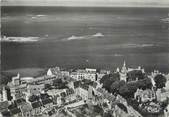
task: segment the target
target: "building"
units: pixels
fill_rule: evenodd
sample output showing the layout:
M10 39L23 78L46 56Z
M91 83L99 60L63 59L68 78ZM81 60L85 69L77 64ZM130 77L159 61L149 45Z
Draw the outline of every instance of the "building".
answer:
M113 117L129 117L128 111L126 106L121 103L117 103L114 108L113 113Z
M10 86L11 95L13 98L13 100L16 100L20 98L24 98L25 100L26 97L25 92L27 92L27 84L23 84L15 86Z
M9 103L7 102L9 101L2 101L4 102L0 102L0 113L5 111L8 110Z
M124 80L126 83L127 79L127 70L125 61L124 60L123 66L120 73L120 80ZM120 71L117 67L117 72L119 72Z
M21 111L22 115L22 117L32 117L31 111L32 113L32 106L28 103L26 102L20 106Z
M61 71L62 78L63 77L69 77L70 75L68 71Z
M141 89L137 89L137 90L134 95L134 98L139 102L144 102L151 101L157 98L156 97L156 96L154 91L150 89L143 90Z
M164 110L164 117L169 117L169 105L167 105L167 106Z
M39 77L38 77L33 80L32 83L37 84L50 84L54 82L52 81L58 78L58 76L52 75L54 76L47 75Z
M88 99L88 90L89 86L85 85L84 85L82 86L81 86L75 89L76 95L79 95L82 99L87 101Z
M33 116L38 115L42 112L42 103L40 101L36 101L31 103L32 109L31 113Z
M53 68L49 68L47 71L47 76L52 76L60 74L60 68L59 67L55 67Z
M91 69L87 68L85 69L79 69L75 71L77 72L74 72L70 73L70 77L71 77L76 80L79 80L88 79L92 81L96 81L97 80L96 77L97 73L96 75L96 69Z
M21 109L17 107L17 105L13 103L12 104L8 106L8 108L11 114L11 116L16 117L21 117L22 116Z
M40 93L44 90L45 86L44 84L36 84L38 85L34 84L28 84L27 89L28 94L31 95L40 95Z
M51 98L49 97L47 98L41 99L42 104L44 108L51 108L53 106L53 102Z
M20 85L21 81L20 83L20 74L18 72L17 76L12 77L12 84L15 86Z
M7 92L4 86L3 86L2 90L0 94L0 102L7 101L8 100L7 97Z
M169 99L169 90L161 89L157 89L156 93L157 101L163 102L163 101L167 100L168 97Z

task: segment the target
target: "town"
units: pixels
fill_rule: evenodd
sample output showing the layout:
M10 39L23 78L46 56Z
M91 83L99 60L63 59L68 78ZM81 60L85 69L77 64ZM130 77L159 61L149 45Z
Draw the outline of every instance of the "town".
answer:
M59 67L52 67L47 70L45 75L40 76L36 77L21 77L19 73L12 77L10 82L8 82L6 86L1 86L0 97L0 117L44 117L48 116L53 117L169 117L169 74L161 73L157 70L155 70L151 73L146 73L143 67L138 66L138 68L128 68L125 61L122 66L113 71L108 70L104 69L99 69L90 68L70 70L65 70Z

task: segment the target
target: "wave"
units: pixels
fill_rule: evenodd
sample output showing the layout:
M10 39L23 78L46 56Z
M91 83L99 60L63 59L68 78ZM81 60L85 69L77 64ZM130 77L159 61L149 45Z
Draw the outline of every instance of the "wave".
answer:
M4 42L35 42L39 41L39 38L41 37L9 37L3 36L5 37L2 37L1 41Z
M101 33L97 33L91 36L98 37L103 37L105 36Z
M35 16L40 17L46 16L47 15L42 15L40 14Z
M135 48L140 47L138 48L147 47L151 47L155 45L153 44L125 44L124 47L128 47Z
M169 23L169 17L168 18L164 18L160 20L165 23Z
M93 39L97 37L103 37L105 36L101 33L97 33L92 35L91 35L77 36L73 35L70 37L62 39L62 41L66 41L77 40L82 40Z

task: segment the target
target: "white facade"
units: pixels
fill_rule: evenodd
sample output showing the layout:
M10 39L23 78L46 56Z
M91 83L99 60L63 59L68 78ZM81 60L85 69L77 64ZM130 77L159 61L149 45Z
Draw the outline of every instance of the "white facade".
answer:
M94 81L96 80L96 71L95 73L96 69L88 69L86 70L77 70L76 72L72 72L70 75L70 77L72 77L74 79L79 80L88 79Z
M47 72L47 76L52 76L53 74L50 68L49 68Z
M76 90L76 95L80 95L78 96L82 97L83 100L88 100L88 90L85 89L81 87L78 87Z

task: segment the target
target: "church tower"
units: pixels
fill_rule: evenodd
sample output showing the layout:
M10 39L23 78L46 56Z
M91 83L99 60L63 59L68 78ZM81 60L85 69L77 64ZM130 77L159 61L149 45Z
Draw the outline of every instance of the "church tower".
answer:
M120 80L124 80L126 83L127 79L126 81L127 77L127 73L126 62L124 60L123 66L120 73Z

